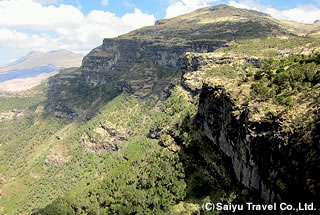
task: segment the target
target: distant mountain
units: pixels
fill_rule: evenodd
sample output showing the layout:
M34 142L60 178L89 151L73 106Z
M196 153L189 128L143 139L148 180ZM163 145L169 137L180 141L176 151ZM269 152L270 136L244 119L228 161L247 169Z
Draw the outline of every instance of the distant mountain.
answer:
M83 57L81 54L77 54L66 50L54 50L56 51L44 52L34 52L36 51L31 52L25 56L9 64L4 66L0 66L0 73L3 73L8 72L14 70L22 70L29 69L51 65L58 67L65 67L63 68L72 67L77 67L81 65L81 62Z
M33 51L21 58L7 65L0 67L0 91L19 91L28 89L38 84L43 80L58 73L60 69L64 68L75 67L79 67L81 64L83 56L66 50L58 50L52 51L46 53L42 52L37 52Z
M49 66L38 67L31 69L20 70L16 70L9 72L0 74L0 83L2 82L11 80L19 78L35 77L36 76L43 73L50 73L55 71L57 72L62 68L60 67L55 66L51 65L47 65Z

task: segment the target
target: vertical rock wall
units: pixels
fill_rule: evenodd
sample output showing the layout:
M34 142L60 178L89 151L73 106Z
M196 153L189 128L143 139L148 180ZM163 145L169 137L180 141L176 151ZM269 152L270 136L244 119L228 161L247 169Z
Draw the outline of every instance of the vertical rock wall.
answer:
M271 116L267 119L262 120L258 122L254 121L250 121L250 108L237 109L231 95L227 93L222 86L212 86L204 85L201 91L197 119L197 125L218 148L231 159L235 176L238 182L247 188L258 192L263 200L267 203L286 201L296 203L300 202L317 201L318 197L316 193L317 175L314 170L318 165L313 162L314 158L308 157L314 145L301 142L298 133L289 134L282 131L280 123L281 119ZM311 181L316 183L311 185Z

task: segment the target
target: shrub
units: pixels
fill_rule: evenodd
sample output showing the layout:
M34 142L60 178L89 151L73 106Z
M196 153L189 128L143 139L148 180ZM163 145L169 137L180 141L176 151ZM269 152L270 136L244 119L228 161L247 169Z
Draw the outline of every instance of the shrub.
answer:
M280 87L278 88L284 89L288 88L290 85L290 78L291 80L289 72L285 71L283 72L281 72L275 77L274 82L276 84Z
M250 71L246 74L247 77L251 77L254 76L254 72Z

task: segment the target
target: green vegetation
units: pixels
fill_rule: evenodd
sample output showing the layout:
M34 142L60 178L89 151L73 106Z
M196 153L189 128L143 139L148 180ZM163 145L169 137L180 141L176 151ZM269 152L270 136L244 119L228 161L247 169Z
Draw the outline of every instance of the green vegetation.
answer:
M32 89L25 92L20 95L17 96L13 95L6 96L4 95L0 96L0 112L5 111L7 111L15 109L17 110L32 109L36 108L40 103L44 102L45 98L45 93L44 91L46 84L45 82L37 86Z
M260 69L255 73L254 77L256 81L251 86L251 94L253 98L257 97L265 100L272 98L275 102L289 107L293 107L295 102L295 98L298 93L302 93L304 91L308 91L314 86L320 83L320 69L319 71L320 53L311 57L301 58L297 56L292 56L278 60L271 58L267 58L262 61L260 65Z
M7 214L29 214L48 204L66 192L71 191L61 200L56 200L49 208L49 214L64 214L64 208L60 207L60 203L66 204L74 198L77 206L77 210L88 213L93 210L104 212L125 213L125 211L142 211L148 210L162 214L171 210L178 200L182 200L185 195L184 171L178 157L158 145L157 141L147 138L152 112L151 110L153 106L136 98L123 94L106 104L93 119L87 122L73 122L62 120L46 114L33 114L16 121L6 121L1 123L1 129L6 132L1 134L1 142L6 144L0 146L0 153L1 157L0 164L2 197L0 203L3 207L0 213ZM130 131L130 138L119 143L120 151L101 155L86 152L86 144L80 140L84 133L94 136L97 129L107 119L117 130L124 127ZM155 201L149 197L150 195L154 197L158 196L159 202ZM90 195L92 200L92 204L86 204ZM91 192L95 192L96 201L93 201L93 197ZM123 199L123 194L129 199ZM111 189L104 189L107 185ZM125 203L128 207L121 207ZM98 183L91 184L93 180ZM53 209L57 213L51 213Z
M155 145L155 149L142 150L139 158L132 158L118 167L113 169L105 175L103 180L87 187L84 191L76 193L71 193L61 199L56 200L53 204L35 214L112 214L163 214L169 212L171 206L175 204L178 199L183 199L185 186L183 168L176 155L175 157L169 152ZM149 145L152 143L140 142L139 145Z
M319 47L320 43L318 39L311 38L307 37L299 37L295 36L293 37L283 38L273 37L254 39L244 40L240 40L231 42L227 48L220 48L218 51L224 52L224 55L229 56L232 54L239 56L258 57L265 57L263 58L272 57L277 57L284 53L299 52L303 52L308 46L308 49Z
M138 100L125 95L121 95L109 103L101 109L101 113L94 118L88 123L84 125L83 131L93 133L94 128L99 125L102 119L106 119L113 123L114 126L118 128L126 126L132 133L130 138L122 143L121 150L108 155L96 156L89 155L90 163L85 170L89 173L94 170L94 175L90 176L98 179L96 183L90 184L82 183L62 198L55 201L49 206L39 212L39 214L67 214L65 213L73 214L81 212L87 214L94 212L97 214L104 214L108 213L112 214L135 213L142 214L147 211L154 213L162 214L167 212L172 209L178 199L183 199L185 185L183 168L177 156L159 146L156 141L147 138L148 126L148 120L151 106ZM141 124L143 120L145 126L136 126Z
M233 79L237 77L238 75L234 66L226 64L227 65L222 65L208 71L207 70L207 75L211 77L225 77L231 79Z
M24 109L27 107L33 107L39 104L39 95L34 95L36 96L28 97L0 97L0 111L6 111L15 109L19 110Z

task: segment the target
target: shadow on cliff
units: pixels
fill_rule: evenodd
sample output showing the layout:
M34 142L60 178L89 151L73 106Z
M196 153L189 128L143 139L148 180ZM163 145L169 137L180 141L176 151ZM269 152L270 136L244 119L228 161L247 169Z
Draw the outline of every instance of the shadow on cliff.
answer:
M197 128L196 120L187 116L183 121L179 130L180 134L174 137L175 141L181 148L179 152L180 161L183 163L186 179L185 180L187 184L185 202L189 202L196 203L200 205L204 203L221 203L228 204L232 201L232 204L240 204L244 205L247 202L254 202L257 204L262 203L262 200L257 193L246 188L237 182L233 169L231 159L224 154L217 146L213 144L211 140L207 138L205 134ZM225 210L222 214L235 214ZM239 214L252 214L247 211L242 211L244 212Z
M122 93L123 91L113 85L91 86L84 83L83 84L80 74L75 70L68 72L61 72L55 76L51 77L48 82L47 99L45 106L45 108L49 113L53 113L56 117L68 119L73 120L90 120L98 113L100 108L116 97Z
M182 162L185 168L187 187L186 201L201 203L207 202L220 203L244 204L250 202L257 204L270 204L277 203L278 209L274 214L293 214L289 211L279 211L279 203L283 202L296 206L300 203L312 203L316 206L320 205L319 196L320 180L319 176L320 138L320 101L316 108L315 119L307 123L302 122L300 126L294 124L294 129L290 132L281 129L278 125L277 121L281 120L281 116L272 116L259 122L245 122L247 117L246 111L239 119L234 117L226 108L228 103L225 96L209 100L208 92L202 99L207 101L199 105L198 116L194 119L186 116L178 129L180 134L174 137L175 141L182 149L179 153ZM245 166L256 166L259 176L255 182L260 185L255 189L246 183L252 176ZM244 157L251 159L244 159L242 164L238 166L231 162ZM255 134L242 135L248 128L255 129ZM308 211L308 214L320 214L316 211ZM231 145L235 149L231 152L227 151ZM219 107L224 107L223 111L219 111ZM264 194L269 194L269 198L265 198ZM307 118L312 113L305 113ZM249 141L244 145L246 137ZM250 214L248 211L240 214ZM199 109L202 114L199 118ZM224 146L220 141L225 141ZM237 177L236 171L240 172Z

